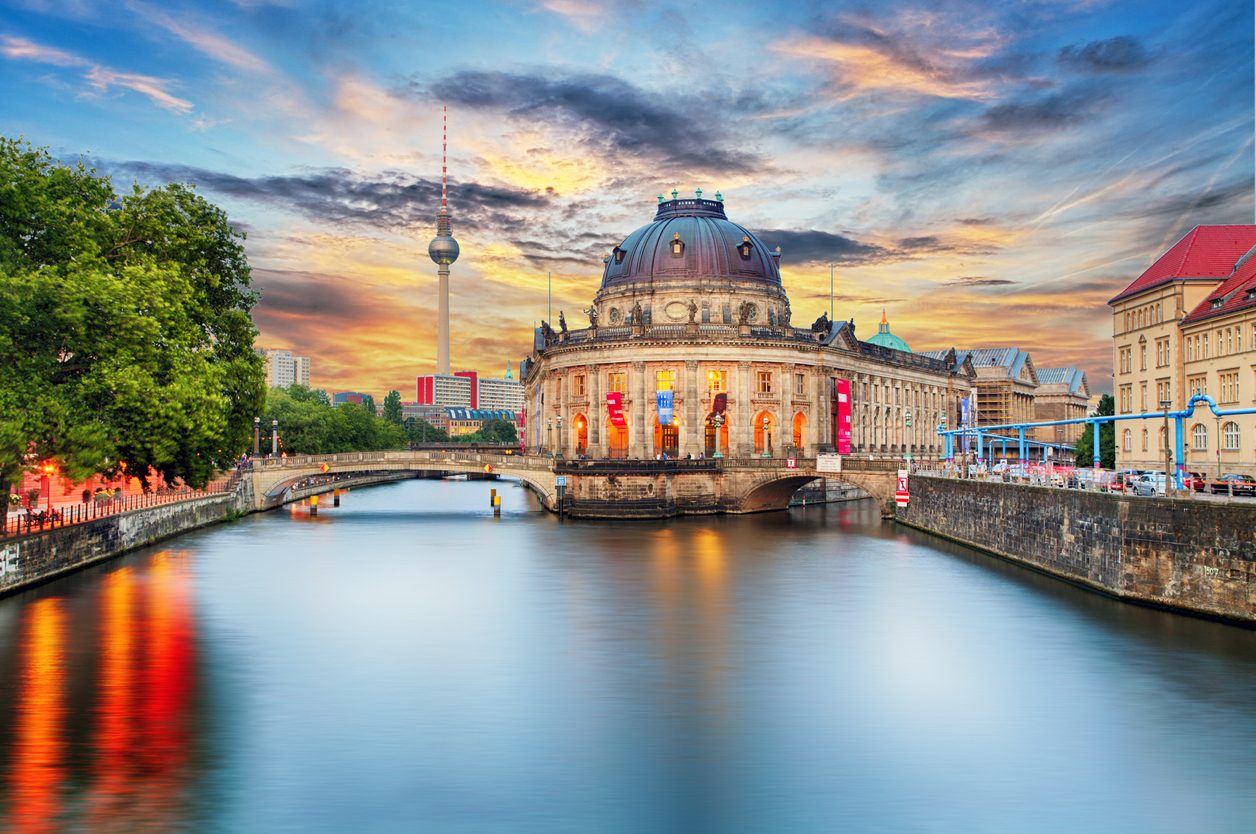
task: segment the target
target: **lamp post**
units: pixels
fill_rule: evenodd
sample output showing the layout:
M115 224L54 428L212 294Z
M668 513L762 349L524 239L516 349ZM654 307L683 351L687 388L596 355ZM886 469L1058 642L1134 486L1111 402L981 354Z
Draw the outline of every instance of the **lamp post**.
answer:
M1176 491L1176 486L1172 480L1171 456L1169 438L1169 422L1168 413L1173 401L1164 399L1159 402L1164 415L1164 440L1163 447L1165 462L1166 484L1166 495L1174 495Z
M770 418L766 413L762 420L764 441L762 457L766 458L771 456Z
M278 452L277 447L277 431L278 423L277 419L272 419L272 457L276 456Z
M547 446L552 452L553 446L553 418L547 418L546 422L547 440Z
M260 438L260 417L255 417L253 423L253 456L255 457L259 454Z
M559 457L562 457L564 453L563 419L563 418L560 414L556 419L557 425L557 439L556 446Z

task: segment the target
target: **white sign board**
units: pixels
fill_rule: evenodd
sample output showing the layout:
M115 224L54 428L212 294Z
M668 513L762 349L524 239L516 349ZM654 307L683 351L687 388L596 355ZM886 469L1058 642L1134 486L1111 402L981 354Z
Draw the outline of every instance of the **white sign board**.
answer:
M817 456L817 463L816 468L818 472L823 472L840 473L842 456L837 454L822 454Z

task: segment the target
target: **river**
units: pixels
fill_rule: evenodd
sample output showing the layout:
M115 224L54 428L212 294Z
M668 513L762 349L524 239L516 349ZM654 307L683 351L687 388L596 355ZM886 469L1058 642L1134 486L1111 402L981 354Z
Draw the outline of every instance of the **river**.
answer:
M291 508L212 527L0 601L0 830L24 832L799 832L1251 832L1256 820L1256 632L1127 605L880 521L874 506L848 503L766 515L623 523L561 521L542 511L530 493L505 482L407 481L350 492L340 508ZM488 509L491 485L504 494L500 519Z

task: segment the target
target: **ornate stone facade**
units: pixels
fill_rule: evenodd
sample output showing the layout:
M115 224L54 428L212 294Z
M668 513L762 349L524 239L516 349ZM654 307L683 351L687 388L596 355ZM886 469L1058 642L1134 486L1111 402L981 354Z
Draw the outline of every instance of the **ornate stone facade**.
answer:
M796 329L778 268L779 250L769 250L753 233L725 218L722 200L661 200L655 220L625 238L605 260L603 279L590 311L590 327L558 334L543 323L525 367L526 442L530 450L548 450L565 457L692 457L811 456L835 443L834 381L851 380L853 452L929 457L943 451L935 430L945 413L952 421L975 376L971 363L916 355L859 341L850 322L829 323L824 316L808 329ZM607 413L606 394L619 392L627 425L613 426ZM660 424L657 391L672 391L674 420Z

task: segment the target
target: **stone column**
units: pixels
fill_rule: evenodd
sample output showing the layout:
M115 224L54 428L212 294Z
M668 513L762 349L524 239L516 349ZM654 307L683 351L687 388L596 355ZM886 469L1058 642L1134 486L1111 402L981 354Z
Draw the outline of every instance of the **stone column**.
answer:
M780 395L780 405L781 413L779 439L773 446L774 455L785 458L785 449L793 445L793 396L795 365L791 363L782 364L783 386Z
M601 392L601 368L595 365L590 367L590 371L588 375L590 408L587 416L589 420L589 457L607 457L608 453L603 437L603 429L606 417L606 411L604 397Z
M730 454L737 457L750 457L754 452L751 400L750 361L737 362L737 373L734 389L736 393L736 418L730 438Z
M684 397L684 419L681 426L680 448L679 452L682 457L691 453L695 459L704 449L704 428L701 404L702 393L698 373L698 364L696 360L685 360L684 364L682 393Z
M651 430L648 439L646 432L647 416L653 416L653 405L647 401L646 368L645 362L632 362L630 374L633 396L629 447L631 457L639 459L652 459L653 434Z

